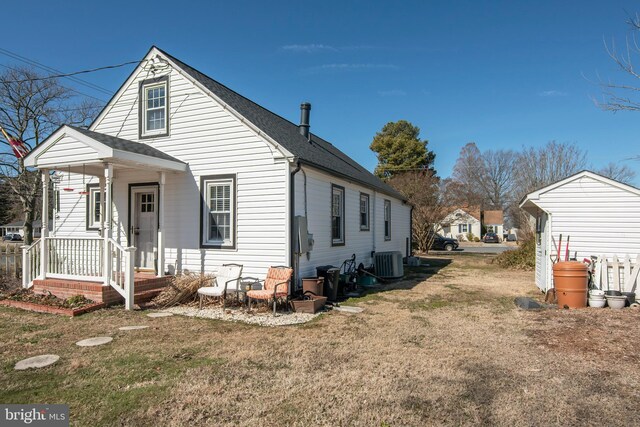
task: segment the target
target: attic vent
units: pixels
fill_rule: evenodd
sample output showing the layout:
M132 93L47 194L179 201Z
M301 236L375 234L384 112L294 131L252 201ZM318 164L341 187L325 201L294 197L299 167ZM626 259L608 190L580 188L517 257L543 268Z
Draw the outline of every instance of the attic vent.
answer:
M301 112L301 116L299 128L300 134L304 136L308 140L310 139L309 134L309 130L310 126L309 122L310 116L311 104L307 102L303 102L300 107Z

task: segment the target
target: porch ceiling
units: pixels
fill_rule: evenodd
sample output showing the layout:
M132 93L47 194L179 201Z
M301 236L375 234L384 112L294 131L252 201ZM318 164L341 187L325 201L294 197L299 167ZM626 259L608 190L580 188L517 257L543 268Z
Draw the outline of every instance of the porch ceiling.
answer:
M142 168L160 171L185 171L187 167L185 163L169 155L146 144L131 141L71 126L65 124L31 152L25 159L25 165L39 169L68 170L74 172L97 176L103 174L105 162L111 164L118 168Z

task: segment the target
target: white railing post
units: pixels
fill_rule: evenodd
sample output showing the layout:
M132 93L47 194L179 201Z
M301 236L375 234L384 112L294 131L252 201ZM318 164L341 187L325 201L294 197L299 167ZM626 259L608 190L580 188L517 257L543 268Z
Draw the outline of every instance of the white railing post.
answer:
M125 309L129 310L133 310L134 300L134 265L135 247L128 247L124 249L126 253L125 258L125 279L124 283L125 301Z
M22 252L22 288L28 288L31 281L31 273L30 258L28 252L29 245L21 246Z
M48 219L49 215L48 202L49 176L49 171L45 168L42 172L42 204L41 237L41 269L40 274L43 279L46 279L48 260L48 241L49 229L48 227L49 223Z

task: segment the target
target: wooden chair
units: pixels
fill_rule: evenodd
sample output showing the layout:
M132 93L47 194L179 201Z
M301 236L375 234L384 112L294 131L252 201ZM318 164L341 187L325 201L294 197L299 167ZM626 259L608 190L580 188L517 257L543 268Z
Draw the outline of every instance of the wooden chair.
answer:
M202 309L203 299L205 297L211 297L222 298L224 310L225 306L227 293L235 291L237 299L240 288L240 277L242 272L243 266L239 264L229 264L223 264L216 273L213 286L202 287L198 289L198 294L200 298L199 305L199 309Z
M244 283L251 281L255 283L262 283L262 289L258 290L251 290L247 291L249 310L251 307L251 299L268 301L273 299L273 314L275 317L277 298L284 298L288 304L289 298L289 293L290 285L293 273L293 269L286 266L273 266L270 267L264 280L260 280L255 278L241 278Z

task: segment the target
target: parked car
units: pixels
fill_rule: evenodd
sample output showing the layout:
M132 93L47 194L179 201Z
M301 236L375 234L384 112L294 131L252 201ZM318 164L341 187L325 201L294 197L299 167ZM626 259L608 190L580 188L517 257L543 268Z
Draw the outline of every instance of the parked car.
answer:
M516 234L508 234L507 239L507 241L513 242L511 241L517 241L517 237Z
M23 240L22 235L21 235L18 233L14 233L12 236L11 241L21 241Z
M435 234L433 241L431 245L431 249L435 250L439 250L452 251L458 248L459 244L458 240L456 239L444 237L439 234Z
M8 233L3 236L3 241L11 241L13 237L13 233Z
M483 242L486 243L500 243L500 239L496 233L490 232L488 234L487 232L483 238Z

